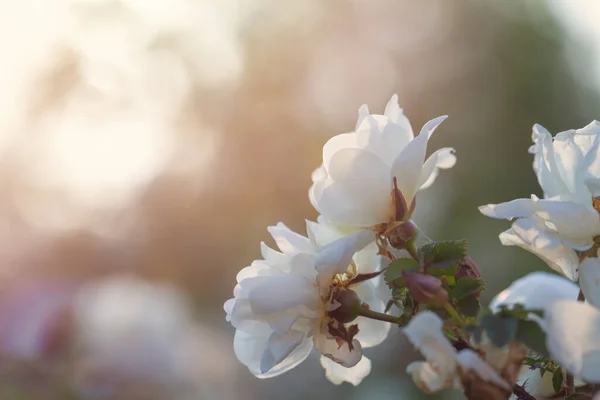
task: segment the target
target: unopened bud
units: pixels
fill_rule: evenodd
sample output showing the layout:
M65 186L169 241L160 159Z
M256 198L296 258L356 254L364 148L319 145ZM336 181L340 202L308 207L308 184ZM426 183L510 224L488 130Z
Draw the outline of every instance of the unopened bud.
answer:
M482 276L481 272L478 266L471 257L468 256L459 262L457 273L455 275L455 279L457 280L464 277L475 278L481 278Z
M413 245L416 239L417 233L416 225L410 220L400 225L393 230L388 234L388 240L391 246L397 249L405 249L409 246Z
M333 293L331 302L329 306L332 310L328 312L329 316L342 323L347 323L352 321L358 317L362 304L362 303L357 294L352 290L345 288L335 288Z
M456 273L454 277L456 281L462 278L466 277L470 278L474 278L478 279L483 277L478 266L471 257L467 256L467 257L459 262L458 268ZM476 292L475 294L478 298L480 296L480 292Z
M441 306L448 303L448 294L442 286L441 280L435 277L429 275L418 273L414 273L403 271L403 277L406 283L409 295L412 299L418 302L435 306Z
M394 187L391 194L392 198L392 221L402 221L406 215L408 211L408 207L404 196L400 190L398 189L396 176L393 180Z
M404 195L399 189L397 185L397 179L395 176L393 179L393 184L394 186L391 193L392 200L391 205L392 205L391 216L391 221L403 221L408 220L411 216L415 208L416 204L416 198L414 195L409 206Z

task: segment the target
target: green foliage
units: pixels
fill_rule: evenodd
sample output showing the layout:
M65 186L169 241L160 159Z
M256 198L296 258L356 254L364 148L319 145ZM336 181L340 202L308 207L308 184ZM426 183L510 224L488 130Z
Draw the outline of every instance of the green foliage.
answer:
M499 347L503 347L516 337L518 331L519 321L517 318L511 317L505 317L497 315L486 315L481 318L479 326L487 335L495 346Z
M405 258L397 259L391 262L387 268L384 274L384 279L388 286L392 289L397 289L402 288L406 286L404 280L401 273L405 270L413 271L419 268L418 262L412 259Z
M476 317L481 309L481 304L478 297L473 294L462 298L454 303L457 310L461 315L469 317Z
M562 389L564 378L563 373L561 368L557 368L553 374L552 379L552 383L554 391L558 393Z
M447 269L458 263L467 256L467 244L466 240L458 240L456 241L449 241L433 242L425 244L419 249L419 257L423 265L426 269L430 267L443 270Z
M545 357L549 357L550 355L546 345L546 334L540 327L538 324L532 321L520 320L519 323L519 327L515 339L521 342L537 353Z
M546 335L536 322L529 320L530 314L542 315L542 311L538 310L527 310L523 307L517 304L513 309L503 308L498 312L493 314L487 309L480 312L478 324L467 328L469 333L473 335L477 343L481 342L482 334L485 332L495 346L501 347L505 346L512 340L517 340L544 358L549 357L549 353L546 347ZM541 368L538 360L538 364L528 364L540 368Z
M556 362L550 359L543 356L537 355L532 355L524 359L524 365L530 366L530 369L539 370L541 376L548 372L553 374L559 367Z
M406 308L407 294L408 292L406 288L402 288L398 289L392 289L392 298L388 302L386 306L385 313L389 312L389 311L394 304L403 314Z
M448 289L448 293L450 298L455 300L459 300L470 296L478 292L484 291L486 287L486 283L483 279L467 277L464 277L455 282L455 284Z

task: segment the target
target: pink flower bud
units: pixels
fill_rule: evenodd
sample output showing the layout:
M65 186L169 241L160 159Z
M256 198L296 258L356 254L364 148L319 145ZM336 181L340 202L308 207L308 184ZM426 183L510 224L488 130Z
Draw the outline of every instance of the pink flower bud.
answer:
M435 306L441 306L448 303L448 295L446 291L442 286L442 281L435 277L419 273L414 273L403 271L403 276L407 286L409 295L412 299L418 302Z
M482 278L481 272L478 266L471 257L467 256L464 260L460 261L457 272L454 277L457 281L463 277L474 278ZM478 298L480 296L480 292L476 292L475 294Z

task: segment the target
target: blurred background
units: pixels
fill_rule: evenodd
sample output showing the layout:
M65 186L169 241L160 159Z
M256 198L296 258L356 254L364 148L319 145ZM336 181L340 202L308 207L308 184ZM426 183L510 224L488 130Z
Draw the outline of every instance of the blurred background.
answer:
M425 121L442 114L450 115L429 144L431 150L448 145L456 148L459 163L419 197L416 221L433 239L468 239L472 257L478 262L490 286L483 296L484 303L513 279L546 265L521 249L500 246L497 236L509 223L487 219L478 213L477 206L540 193L527 151L535 121L554 132L581 127L600 116L600 5L593 0L487 0L314 0L292 1L260 0L1 0L0 5L0 255L0 399L121 399L125 400L202 399L422 399L403 373L407 362L417 356L396 328L384 344L365 353L373 360L373 373L358 387L328 383L315 353L297 368L273 380L256 380L235 358L232 345L234 329L226 323L222 303L231 297L237 272L260 256L259 241L271 242L265 228L280 221L303 233L305 220L317 218L307 199L311 173L321 162L321 147L331 136L352 130L360 104L368 103L372 112L381 113L392 93L398 93L401 105L417 132ZM447 391L436 398L461 398Z

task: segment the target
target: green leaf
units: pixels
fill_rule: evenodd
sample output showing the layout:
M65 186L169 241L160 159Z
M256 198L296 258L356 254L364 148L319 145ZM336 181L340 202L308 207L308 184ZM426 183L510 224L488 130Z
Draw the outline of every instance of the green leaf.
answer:
M476 317L481 309L481 305L479 299L474 295L470 295L457 301L455 305L459 313L464 316L471 317Z
M556 393L560 392L562 388L564 379L562 369L558 368L554 373L552 377L552 381L553 389L554 389Z
M401 288L405 286L404 280L402 276L402 271L414 269L418 269L419 265L414 259L403 258L401 259L397 259L391 262L387 268L384 274L384 278L388 286L393 289L397 288Z
M501 306L500 310L495 314L503 316L512 316L521 319L525 320L529 318L530 314L538 315L541 319L544 315L543 310L539 309L527 309L521 304L516 304L509 308L505 305Z
M432 242L424 245L419 249L420 255L425 265L430 265L438 263L449 262L453 263L465 258L467 254L467 244L466 240L456 240L458 241L452 241Z
M503 347L516 337L519 325L519 319L512 317L504 317L497 315L486 315L481 318L480 325L495 346L499 347Z
M518 330L515 339L521 342L534 351L545 357L551 357L546 346L546 335L545 333L536 322L524 320L520 320L519 323Z
M430 266L427 270L427 274L440 278L447 278L455 276L458 270L459 263L457 262L452 263L448 262L444 262L440 264L434 264Z
M458 300L486 289L486 283L483 279L467 277L464 277L456 281L455 285L448 289L448 293L451 299L455 299Z
M401 288L399 289L392 289L392 298L388 302L386 306L385 313L389 312L389 311L394 304L403 314L405 308L405 304L404 304L407 299L407 288Z

